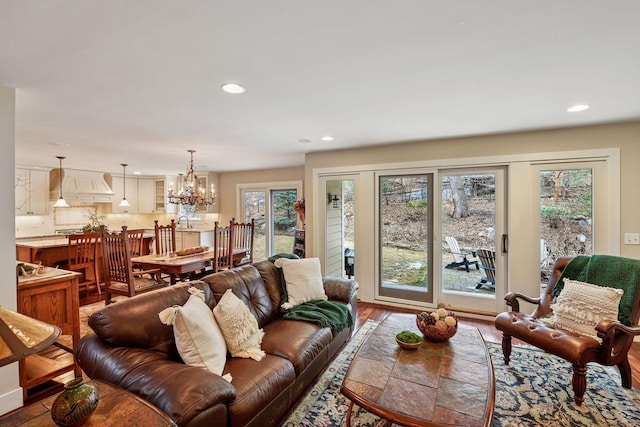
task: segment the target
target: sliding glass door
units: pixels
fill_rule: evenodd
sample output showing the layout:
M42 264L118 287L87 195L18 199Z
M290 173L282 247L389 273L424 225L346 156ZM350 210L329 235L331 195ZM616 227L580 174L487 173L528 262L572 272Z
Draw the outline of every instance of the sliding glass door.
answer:
M239 199L240 203L239 211L244 222L255 220L254 243L254 258L267 258L273 254L282 252L289 253L293 251L295 228L304 224L297 224L297 215L293 207L295 202L301 198L301 183L273 183L260 186L239 186Z
M413 174L403 173L386 173L377 175L377 190L378 218L379 282L377 293L379 297L399 300L432 303L434 294L433 283L433 241L432 237L434 226L433 218L434 206L433 190L434 186L434 175L430 173L417 173Z
M503 300L495 297L504 295L506 287L506 261L508 250L508 240L506 232L505 168L475 168L441 170L439 174L440 199L439 224L441 235L441 246L440 293L438 301L448 305L484 311L496 311Z

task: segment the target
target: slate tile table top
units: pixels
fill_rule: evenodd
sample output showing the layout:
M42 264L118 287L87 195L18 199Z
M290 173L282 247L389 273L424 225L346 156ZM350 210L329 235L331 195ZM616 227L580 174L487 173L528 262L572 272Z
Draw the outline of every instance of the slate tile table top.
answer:
M402 330L410 330L422 336L415 323L415 314L392 314L378 326L362 345L349 367L340 391L351 400L347 421L349 426L353 403L391 422L406 426L491 426L495 402L495 381L492 363L483 338L477 329L460 325L456 334L445 343L434 343L424 340L417 350L402 350L395 341L395 335Z

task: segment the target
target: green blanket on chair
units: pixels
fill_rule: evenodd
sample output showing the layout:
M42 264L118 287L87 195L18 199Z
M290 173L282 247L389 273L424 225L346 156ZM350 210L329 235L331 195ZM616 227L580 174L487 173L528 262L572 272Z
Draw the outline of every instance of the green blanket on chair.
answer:
M591 256L576 256L565 268L552 292L552 296L557 297L564 287L564 278L623 290L624 292L620 302L618 320L626 325L631 325L630 318L640 283L640 260L608 255L595 255Z
M353 322L351 312L347 306L340 303L324 300L313 300L293 307L284 313L283 318L291 320L307 321L318 325L322 327L329 327L334 332L338 332L348 327L352 326Z

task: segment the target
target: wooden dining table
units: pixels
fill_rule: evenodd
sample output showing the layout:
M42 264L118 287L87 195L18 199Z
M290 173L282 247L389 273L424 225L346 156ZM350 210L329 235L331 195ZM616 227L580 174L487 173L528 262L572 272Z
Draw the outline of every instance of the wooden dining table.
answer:
M192 273L203 270L213 265L214 259L214 249L209 249L206 251L195 254L181 256L177 256L173 254L151 254L132 258L132 263L137 265L144 270L151 269L157 269L161 273L169 275L171 284L175 284L178 278L185 277ZM237 249L233 251L233 262L242 260L246 255L246 249Z

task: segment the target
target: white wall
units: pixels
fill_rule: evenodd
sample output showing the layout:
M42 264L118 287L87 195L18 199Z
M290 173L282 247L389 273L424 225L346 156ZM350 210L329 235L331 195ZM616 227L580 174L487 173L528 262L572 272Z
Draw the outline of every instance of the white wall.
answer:
M0 204L1 217L5 225L0 228L0 305L15 311L17 303L16 293L15 259L15 243L13 201L14 192L15 132L15 89L0 84L0 193L12 202ZM18 370L18 362L0 368L0 415L8 412L22 405L22 390L19 385Z

